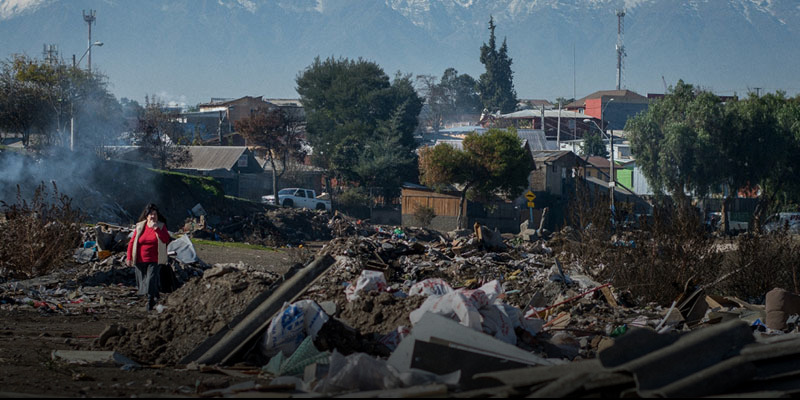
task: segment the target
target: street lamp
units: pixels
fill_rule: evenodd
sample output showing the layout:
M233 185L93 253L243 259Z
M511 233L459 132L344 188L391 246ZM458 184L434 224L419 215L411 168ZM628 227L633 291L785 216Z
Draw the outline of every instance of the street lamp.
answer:
M95 42L90 44L90 45L79 60L72 66L77 67L80 63L86 55L90 52L92 47L94 46L101 47L105 44L104 43L99 41L95 41ZM91 72L91 64L89 64L88 69L89 72Z

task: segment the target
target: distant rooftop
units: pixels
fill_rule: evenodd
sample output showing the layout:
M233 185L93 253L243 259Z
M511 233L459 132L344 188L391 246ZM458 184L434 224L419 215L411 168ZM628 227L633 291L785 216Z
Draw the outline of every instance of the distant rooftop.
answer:
M616 102L629 103L649 103L648 98L632 91L628 90L606 90L604 91L598 91L571 103L565 106L565 108L583 108L586 104L586 100L592 99L609 98L614 98Z

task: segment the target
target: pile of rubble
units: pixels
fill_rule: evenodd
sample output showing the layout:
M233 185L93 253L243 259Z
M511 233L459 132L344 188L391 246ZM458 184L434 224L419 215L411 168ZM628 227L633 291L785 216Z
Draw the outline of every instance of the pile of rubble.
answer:
M98 348L114 350L138 362L216 369L236 363L236 374L248 373L259 381L206 394L231 395L243 392L264 392L377 395L542 396L707 396L769 391L800 393L795 377L800 369L793 360L800 351L800 297L778 289L766 295L766 305L750 304L737 298L708 295L703 287L687 283L683 294L669 306L635 303L628 294L599 279L603 267L587 267L575 262L561 264L566 255L552 252L553 242L504 237L481 226L444 235L429 230L371 225L339 215L329 216L304 209L283 219L269 220L267 214L238 221L236 229L252 233L256 226L276 227L263 231L274 238L294 218L307 218L302 241L323 233L336 237L324 246L313 262L280 276L240 265L197 266L179 261L175 271L185 270L186 278L151 317L133 326L111 325L96 343ZM116 247L124 231L93 232L97 248L81 249L77 255L93 254L92 269L113 276L121 259ZM569 232L561 232L552 241L571 240Z
M428 395L459 392L463 395L527 395L556 397L576 395L659 395L674 396L728 394L754 390L789 390L787 374L796 368L785 363L798 351L783 352L800 341L795 322L786 313L773 318L794 324L769 328L765 324L769 308L730 297L707 296L702 288L687 285L686 292L668 308L652 304L636 307L626 295L607 284L594 281L592 272L576 264L562 266L545 242L503 241L494 233L479 227L473 232L455 232L448 238L435 235L433 243L422 241L398 228L374 229L368 236L338 237L323 248L320 257L332 256L331 265L249 336L257 336L258 347L247 355L226 356L227 361L262 358L261 378L272 379L269 385L255 385L242 391L274 391L289 384L295 391L331 394L359 391L363 394ZM782 293L781 304L794 302ZM340 336L351 336L350 344ZM351 346L354 339L364 345ZM364 231L358 224L350 228Z
M329 225L329 215L322 211L316 211L304 209L283 208L262 213L255 213L248 216L233 216L212 226L203 215L187 219L182 230L193 238L242 242L272 247L280 247L288 245L298 245L308 241L322 241L331 239L331 229Z

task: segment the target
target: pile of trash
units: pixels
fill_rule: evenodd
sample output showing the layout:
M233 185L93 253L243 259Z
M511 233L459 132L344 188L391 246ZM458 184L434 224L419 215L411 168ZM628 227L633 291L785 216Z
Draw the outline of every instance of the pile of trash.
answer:
M484 228L433 236L430 243L400 228L366 228L342 219L343 228L367 235L335 238L321 250L320 257L334 257L331 265L265 323L257 344L246 360L260 359L261 377L271 381L255 390L291 386L295 391L331 394L359 391L381 391L398 395L443 394L473 390L475 395L485 394L566 396L571 395L694 395L735 393L738 387L723 373L747 363L746 372L766 361L775 367L783 358L767 348L774 341L798 342L797 315L768 313L769 306L753 305L732 297L708 296L701 287L687 286L686 292L669 307L634 304L630 298L607 283L595 282L591 271L574 263L562 266L545 242L505 240ZM778 292L771 294L775 308L800 307L800 301ZM695 373L711 374L711 378L726 378L725 385L699 385ZM654 379L652 369L669 360L672 375ZM683 359L707 357L709 361L699 361L690 368L682 367ZM769 316L787 323L782 328L765 326ZM727 343L722 347L714 347L711 342Z
M27 280L7 282L0 286L0 305L3 309L26 310L67 315L84 314L101 314L113 311L125 311L138 303L134 270L126 265L126 249L132 229L100 222L93 227L81 227L82 245L74 251L73 258L61 269L51 274ZM188 238L184 236L170 243L169 268L161 268L162 291L172 292L191 279L202 275L207 266L198 259Z
M136 286L134 270L126 265L127 248L132 232L131 228L100 222L94 226L82 228L83 244L80 248L75 249L73 258L78 280L86 285L119 284L130 286ZM168 243L168 269L162 269L161 284L163 291L170 293L191 279L202 275L204 270L209 267L198 258L189 237L185 235Z

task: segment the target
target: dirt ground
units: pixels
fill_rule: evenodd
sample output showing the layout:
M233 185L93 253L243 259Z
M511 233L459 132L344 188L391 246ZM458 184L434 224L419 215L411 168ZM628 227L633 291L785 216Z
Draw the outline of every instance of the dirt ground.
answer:
M113 283L81 288L84 292L93 292L109 306L99 309L84 307L68 313L56 311L47 312L30 306L3 306L0 310L0 397L17 397L31 395L79 397L110 397L196 395L212 390L225 388L238 383L258 380L256 371L225 371L232 376L217 371L203 372L170 367L158 368L151 367L128 371L115 367L80 366L52 360L51 353L55 350L98 350L96 340L106 327L113 324L131 326L146 326L154 324L162 315L144 312L144 301L137 297L133 287ZM207 245L197 247L199 257L208 263L244 263L265 272L284 273L294 262L296 257L284 251L268 251L227 248ZM163 303L169 305L169 294L163 296Z
M295 248L281 248L273 250L259 250L228 247L204 244L194 244L199 258L209 265L220 263L237 263L242 262L247 265L254 267L263 268L264 270L282 274L288 271L289 267L298 262L304 263L304 258L314 254L325 242L309 242L304 247L306 250Z

